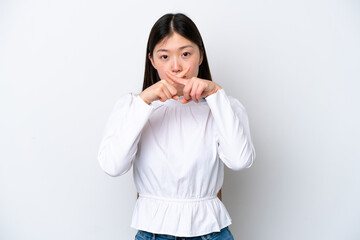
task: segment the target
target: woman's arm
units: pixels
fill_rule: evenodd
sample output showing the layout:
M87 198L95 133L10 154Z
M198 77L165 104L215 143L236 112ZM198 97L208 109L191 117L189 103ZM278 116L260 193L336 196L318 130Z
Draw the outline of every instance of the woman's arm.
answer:
M141 132L149 117L154 107L147 105L138 95L128 94L119 99L116 103L106 125L102 140L98 154L98 160L102 169L111 176L119 176L125 173L130 169L137 150L137 146L141 135Z
M255 151L251 139L247 114L245 109L239 101L231 97L228 97L223 89L215 82L194 77L190 79L183 79L171 73L167 72L167 76L174 82L184 86L183 91L184 97L181 101L181 103L185 104L191 101L199 102L200 98L205 98L207 101L213 115L218 132L217 137L219 146L218 147L219 156L224 163L230 168L234 170L238 170L250 167L255 157Z
M217 132L219 158L231 169L238 170L249 167L251 166L256 155L251 138L248 117L245 109L241 103L237 99L227 96L223 88L215 93L205 98L211 110L218 133Z

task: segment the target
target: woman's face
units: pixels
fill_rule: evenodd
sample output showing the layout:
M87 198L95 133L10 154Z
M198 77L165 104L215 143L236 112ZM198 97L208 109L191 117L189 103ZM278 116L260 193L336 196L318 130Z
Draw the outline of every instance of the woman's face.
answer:
M155 46L152 57L149 56L152 64L157 71L159 76L161 80L169 80L165 73L170 72L177 75L187 79L198 76L199 66L202 61L202 55L198 46L194 43L175 32L170 37L166 37Z

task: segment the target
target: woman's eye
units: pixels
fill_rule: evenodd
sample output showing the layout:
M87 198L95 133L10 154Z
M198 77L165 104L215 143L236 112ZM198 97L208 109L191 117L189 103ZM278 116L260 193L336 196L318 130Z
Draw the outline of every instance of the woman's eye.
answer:
M184 52L183 55L185 57L189 56L191 54L188 52Z
M169 57L167 55L163 55L159 57L162 59L167 59Z

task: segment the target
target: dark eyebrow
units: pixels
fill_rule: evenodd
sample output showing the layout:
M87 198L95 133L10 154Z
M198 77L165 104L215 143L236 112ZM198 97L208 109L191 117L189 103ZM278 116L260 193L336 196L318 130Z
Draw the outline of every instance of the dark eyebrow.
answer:
M179 48L179 50L181 50L189 47L192 48L194 47L191 45L186 45ZM158 49L157 52L167 52L170 50L164 49Z
M157 52L168 52L168 50L164 49L158 49Z
M193 46L191 45L186 45L179 48L181 50L189 47L193 48Z

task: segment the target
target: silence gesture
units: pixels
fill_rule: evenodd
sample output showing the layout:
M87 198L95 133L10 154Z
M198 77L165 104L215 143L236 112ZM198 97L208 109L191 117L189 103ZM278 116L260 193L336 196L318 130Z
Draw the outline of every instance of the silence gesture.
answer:
M166 74L169 79L175 83L184 86L182 90L184 98L181 101L182 105L191 101L195 101L197 104L200 100L200 99L208 96L214 93L223 88L220 85L212 81L202 79L195 77L193 77L189 79L185 79L177 76L168 71Z

